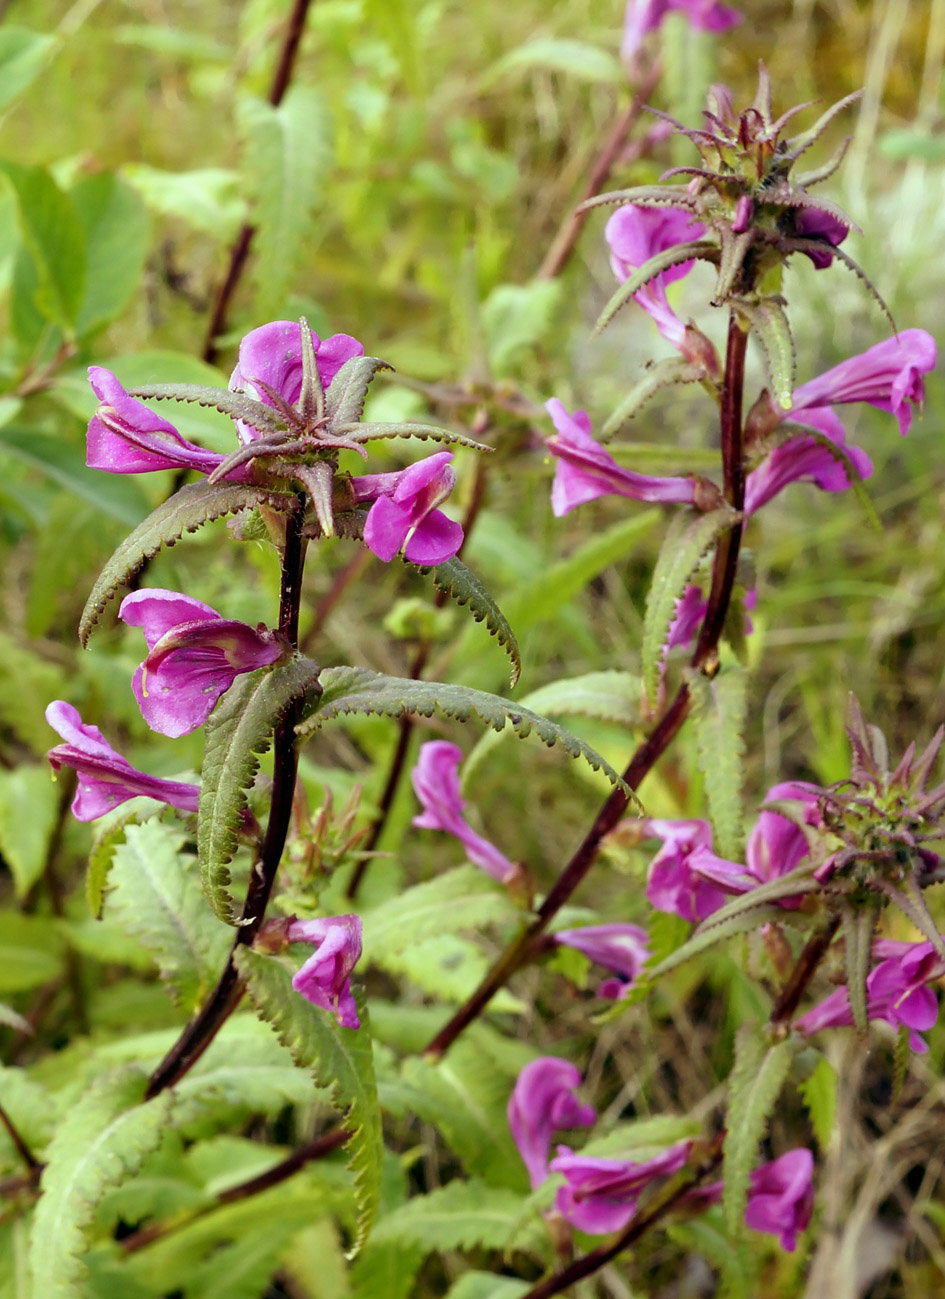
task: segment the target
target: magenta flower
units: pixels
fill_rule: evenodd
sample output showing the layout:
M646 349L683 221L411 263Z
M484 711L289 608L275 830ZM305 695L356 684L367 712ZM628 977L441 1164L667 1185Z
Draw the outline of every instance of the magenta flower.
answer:
M812 408L863 401L896 415L903 436L910 430L913 404L921 406L924 397L924 375L935 367L937 350L935 340L924 330L910 329L902 332L839 364L796 390L790 419Z
M798 237L823 240L834 248L840 245L849 234L850 226L835 215L823 209L802 207L796 210L795 219L795 231ZM814 251L805 250L805 255L809 257L816 269L825 269L831 265L834 256L827 249Z
M332 1013L341 1027L359 1028L360 1024L355 1001L350 988L350 976L361 954L362 946L362 921L356 913L309 920L295 920L288 926L287 937L290 942L307 942L316 944L316 950L293 976L292 987L311 1003Z
M712 832L710 824L703 820L666 820L650 819L643 824L646 837L662 838L663 846L650 864L646 892L649 902L658 910L676 914L691 922L702 921L721 907L727 899L727 893L699 873L700 862L711 864L721 861L711 852Z
M241 622L226 619L203 602L167 589L144 589L126 596L119 609L119 617L128 625L142 628L150 652L134 674L133 690L146 723L154 730L172 738L188 734L204 723L219 699L239 674L273 664L287 653L287 645L278 635L261 624L255 629Z
M613 972L617 977L605 980L598 989L597 996L618 999L629 991L648 958L647 933L641 927L628 923L615 922L605 924L557 931L553 936L556 943L570 947L582 952L592 961Z
M411 778L415 792L423 808L422 814L414 817L412 823L416 827L445 831L458 839L464 846L468 859L500 882L505 882L517 873L517 867L492 844L473 830L462 816L466 801L461 797L458 767L463 755L457 746L447 741L429 741L422 745Z
M364 541L377 557L388 563L401 549L408 561L421 565L434 565L442 563L456 555L463 542L463 528L436 508L449 494L455 484L455 475L450 465L452 452L439 452L399 472L353 477L351 483L357 502L373 501L364 526Z
M739 12L724 5L715 0L628 0L625 13L623 33L620 50L622 59L627 63L631 62L639 50L646 35L659 27L668 12L675 11L683 13L691 25L698 30L719 33L727 30L741 21L742 16Z
M64 701L54 701L46 708L46 720L66 742L51 749L46 755L55 772L64 766L75 769L78 779L78 789L72 805L73 814L79 821L92 821L131 798L141 795L163 802L187 812L197 812L200 786L191 783L179 782L149 776L133 768L127 760L113 750L95 726L84 724L77 710Z
M754 513L792 482L801 481L812 482L822 490L832 492L844 490L852 485L845 466L822 442L799 433L777 446L746 477L745 510L748 515ZM845 451L861 479L868 479L872 473L872 461L859 447L845 445L845 431L840 420L828 407L818 407L798 413L797 409L784 413L785 417L816 429Z
M528 1172L533 1190L548 1176L548 1161L553 1133L558 1130L592 1125L596 1117L593 1107L580 1102L574 1092L581 1082L580 1072L572 1063L552 1057L541 1057L529 1063L520 1073L508 1105L508 1121L514 1139Z
M291 407L300 399L303 377L301 327L298 322L274 321L259 327L243 337L239 350L238 362L231 375L228 386L232 390L240 390L271 407L276 408L273 392ZM323 341L314 331L310 331L321 381L326 390L342 365L354 357L363 355L364 349L359 341L345 334L336 334ZM260 434L256 428L238 419L236 425L240 441L246 443L256 440Z
M929 1048L919 1033L933 1028L938 1016L938 1002L935 992L926 984L945 975L945 965L929 942L911 944L875 944L876 955L892 954L873 969L867 979L867 1012L869 1020L882 1020L894 1027L907 1026L910 1046L916 1053L925 1053ZM794 1027L804 1034L811 1034L827 1027L850 1026L854 1023L847 987L840 987L796 1021Z
M545 404L558 433L546 441L547 448L557 460L551 498L553 514L558 518L576 507L605 495L616 495L643 501L692 504L695 499L697 482L695 478L660 478L637 474L618 466L609 452L592 438L590 419L584 411L577 411L572 417L558 399L553 398Z
M809 854L809 845L801 828L788 818L773 810L761 810L747 840L746 851L747 869L758 882L765 882L779 877L794 869ZM815 785L805 782L784 782L771 787L763 802L796 801L804 807L803 821L812 826L821 826L821 819L817 810L818 798L822 791Z
M550 1163L550 1171L562 1173L567 1183L558 1192L555 1206L558 1212L579 1229L590 1234L604 1234L622 1229L634 1215L640 1194L654 1180L671 1175L684 1166L690 1154L692 1142L687 1140L673 1146L654 1158L641 1162L589 1157L573 1153L567 1146L558 1146L558 1156Z
M796 1247L797 1235L809 1225L813 1207L813 1156L807 1148L796 1148L751 1172L748 1201L745 1213L745 1222L753 1230L778 1236L783 1249L792 1253ZM722 1200L723 1182L717 1182L694 1190L686 1195L684 1202L691 1208L703 1209Z
M208 475L226 458L222 455L208 451L186 440L172 425L141 402L130 396L115 376L103 367L91 366L89 370L90 383L101 404L89 424L87 438L87 464L91 468L122 474L171 469L191 469ZM234 480L245 481L249 474L248 468L242 467L229 475Z
M617 209L608 220L605 229L605 237L611 249L611 267L617 279L622 282L654 256L675 246L702 237L705 228L681 212L670 209L654 209L628 204ZM680 351L685 351L686 327L669 307L665 290L668 284L687 275L695 264L690 260L662 271L633 297L653 319L664 338Z

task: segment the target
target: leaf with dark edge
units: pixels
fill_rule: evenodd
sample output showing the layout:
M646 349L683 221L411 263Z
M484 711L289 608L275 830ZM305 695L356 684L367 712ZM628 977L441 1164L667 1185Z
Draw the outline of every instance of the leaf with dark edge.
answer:
M378 372L382 370L393 370L392 366L379 358L370 356L359 356L348 359L337 372L326 393L326 415L329 427L334 434L340 426L359 423L363 412L365 399L369 386Z
M695 201L685 185L652 185L635 187L629 189L609 192L591 197L578 205L577 212L589 211L602 206L632 205L641 206L676 206L684 210L695 211Z
M880 907L879 901L870 900L870 904L853 910L844 910L841 916L844 941L845 970L847 981L847 994L854 1025L860 1034L866 1034L868 1027L868 1003L867 980L872 960L872 942Z
M635 384L606 421L599 436L599 441L607 441L621 426L624 422L635 416L652 397L663 388L671 385L697 382L704 377L704 369L680 357L671 357L654 363L645 370L641 379Z
M89 596L79 624L79 641L85 648L101 614L120 589L128 585L144 564L162 548L172 546L186 533L195 531L208 522L260 505L273 509L292 509L296 496L264 489L250 484L219 483L212 485L202 480L184 486L149 515L118 547L100 573Z
M700 561L726 529L730 528L740 516L727 505L708 513L694 515L690 512L680 511L673 518L655 565L646 603L641 653L644 685L650 702L655 702L664 650L678 601L683 595L693 573Z
M456 557L432 568L417 566L422 574L430 574L436 588L461 606L468 606L474 620L478 623L484 622L488 631L505 650L511 662L510 685L514 686L518 681L521 669L521 655L515 635L509 623L490 594L475 573Z
M592 337L599 335L614 318L620 309L624 306L643 288L660 273L684 262L694 259L700 259L718 263L719 251L717 244L703 240L695 240L668 248L649 259L630 276L616 291L608 301L594 326Z
M691 719L695 734L698 765L703 777L713 834L714 852L729 860L740 860L743 849L743 812L741 800L744 773L743 766L745 747L744 735L747 711L747 673L737 664L727 663L712 680L694 673L690 685L692 704Z
M356 994L360 1029L339 1028L333 1016L309 1003L292 988L290 973L280 961L242 946L233 954L236 964L258 1013L289 1050L297 1066L310 1068L316 1085L330 1087L332 1101L344 1114L343 1123L351 1134L344 1148L350 1152L358 1216L352 1255L360 1249L370 1231L380 1205L383 1141L372 1048L364 996Z
M735 1061L729 1080L729 1090L726 1111L726 1132L723 1149L723 1212L727 1230L732 1237L737 1237L743 1229L743 1219L749 1192L750 1175L756 1159L758 1147L792 1062L797 1045L791 1038L769 1046L761 1029L756 1024L745 1024L736 1034Z
M793 339L786 313L777 299L769 298L754 305L738 299L732 304L738 314L745 317L757 334L765 354L774 397L784 410L790 410L793 402L796 361Z
M490 1186L476 1178L454 1180L446 1185L411 1199L380 1220L375 1231L377 1241L396 1241L421 1247L427 1252L484 1248L501 1251L507 1245L512 1227L524 1204L524 1197L511 1190ZM542 1242L539 1221L535 1213L535 1221L529 1224L528 1246L535 1249Z
M188 384L156 384L145 387L136 387L129 390L130 395L137 398L185 402L215 409L235 420L242 420L262 431L281 432L286 430L286 421L274 408L250 396L240 389L229 390L206 385Z
M310 659L296 658L274 667L241 676L228 690L206 724L206 746L201 778L198 829L198 857L204 889L214 914L228 923L235 923L236 909L229 891L230 876L227 867L236 852L241 813L259 766L259 756L268 750L274 728L297 700L311 710L318 696L319 665Z
M354 442L362 442L387 438L411 438L421 440L433 440L446 444L459 445L481 452L491 453L495 448L440 426L410 421L398 422L339 423L332 426L333 434L344 437Z
M524 738L534 731L549 748L559 743L573 758L582 757L595 770L601 770L612 784L628 795L635 810L642 816L642 804L603 757L573 734L547 719L500 696L458 685L391 677L361 667L336 667L322 670L320 680L324 693L310 705L297 728L298 735L308 738L328 720L351 714L380 715L399 717L410 712L429 717L438 714L466 722L474 715L499 732L509 723L517 735Z

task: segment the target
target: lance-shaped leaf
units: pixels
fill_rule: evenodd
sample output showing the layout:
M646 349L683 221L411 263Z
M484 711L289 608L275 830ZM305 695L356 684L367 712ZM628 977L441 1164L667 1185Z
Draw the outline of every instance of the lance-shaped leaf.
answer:
M878 900L870 899L867 905L843 911L841 915L844 943L845 970L847 979L847 994L854 1024L860 1034L865 1035L868 1029L868 1001L867 980L872 960L872 943L880 908Z
M751 1174L759 1145L796 1051L796 1045L790 1038L770 1046L758 1025L746 1024L736 1034L735 1061L730 1077L726 1114L726 1134L723 1149L723 1210L727 1231L735 1238L742 1230Z
M397 1241L422 1247L425 1252L482 1248L501 1250L505 1248L516 1220L523 1208L525 1197L503 1188L491 1187L477 1179L456 1179L445 1186L413 1198L382 1219L375 1229L374 1239L378 1241ZM527 1240L516 1241L517 1248L541 1248L543 1231L536 1216L529 1226Z
M224 389L206 385L166 383L128 389L132 397L159 400L171 400L190 403L217 410L235 420L243 420L262 432L278 433L286 430L286 420L274 408L240 391Z
M734 935L759 929L766 923L783 923L790 920L791 913L770 904L752 902L750 906L730 913L720 922L716 918L723 915L723 910L717 912L699 927L688 940L667 956L651 967L644 967L643 977L649 983L683 964L724 939ZM735 901L742 902L753 897L753 892L741 896Z
M421 440L433 440L441 443L460 445L481 452L491 453L495 448L440 426L411 421L398 422L336 423L332 425L332 433L357 443L388 438L411 438Z
M793 403L792 393L794 388L796 361L793 339L787 316L780 302L768 297L755 305L739 299L735 305L738 313L745 317L757 334L765 353L773 395L783 409L790 410Z
M719 249L715 244L705 240L695 240L670 247L655 255L634 271L620 286L608 301L594 326L593 335L599 335L613 319L619 310L653 279L667 269L693 259L701 259L716 263L719 258Z
M307 737L329 720L349 714L374 714L399 717L412 712L428 717L438 714L466 722L474 715L498 732L508 724L523 739L533 731L549 748L559 744L573 757L582 757L595 770L601 770L612 784L627 794L638 813L642 815L642 806L617 773L602 756L572 733L526 708L500 696L458 685L391 677L359 667L338 667L323 670L320 678L323 694L311 702L297 728L299 735Z
M601 431L599 440L605 441L615 433L625 421L635 416L652 397L663 388L671 385L696 382L703 378L704 370L681 357L669 357L650 365L606 421Z
M664 650L678 602L699 562L721 535L739 519L740 515L727 505L706 514L695 515L682 511L678 512L671 523L656 563L646 603L642 644L643 681L649 699L655 702Z
M419 568L421 572L431 574L435 587L461 606L468 606L475 622L484 622L489 632L505 650L511 662L510 686L514 686L517 682L521 671L521 656L516 638L508 621L476 574L459 559L455 557L432 568Z
M687 187L682 185L654 185L634 187L629 189L609 192L594 196L581 203L577 209L578 213L602 206L616 206L628 204L639 206L673 206L685 211L695 212L696 204Z
M41 1185L42 1192L33 1221L30 1256L34 1293L53 1299L79 1299L88 1292L83 1282L84 1258L89 1249L86 1234L93 1221L97 1205L107 1191L135 1174L146 1156L156 1149L163 1139L173 1107L173 1093L169 1091L146 1104L140 1104L148 1078L141 1070L125 1069L99 1079L69 1106L49 1147Z
M737 665L727 665L711 681L696 673L690 683L690 694L693 702L692 717L696 738L698 762L704 781L713 831L714 848L719 855L730 860L740 860L743 847L741 792L743 781L744 735L747 706L747 673Z
M358 998L359 1029L340 1029L333 1017L317 1009L292 989L290 971L279 961L241 946L233 956L260 1017L268 1022L297 1065L310 1068L316 1084L330 1088L333 1103L344 1113L344 1125L351 1134L345 1147L351 1154L350 1167L354 1175L358 1216L353 1252L357 1252L368 1235L380 1202L383 1141L367 1009L363 996Z
M319 693L319 664L299 657L278 666L244 675L228 690L207 723L205 756L202 770L198 828L198 856L204 889L211 906L218 918L234 924L236 909L229 891L230 874L227 868L235 853L241 813L246 804L246 795L259 768L259 756L269 749L274 728L296 704L307 711L314 707Z
M326 393L326 417L330 428L337 433L338 426L356 424L361 420L367 391L376 374L382 370L394 370L390 364L376 357L363 355L349 358L337 372Z
M295 496L267 490L252 485L224 483L210 484L204 480L183 487L155 510L118 547L100 573L87 600L79 625L79 638L82 645L86 646L103 610L122 588L126 587L147 561L163 547L172 546L187 532L193 532L207 523L252 507L264 505L268 508L291 510L295 501Z

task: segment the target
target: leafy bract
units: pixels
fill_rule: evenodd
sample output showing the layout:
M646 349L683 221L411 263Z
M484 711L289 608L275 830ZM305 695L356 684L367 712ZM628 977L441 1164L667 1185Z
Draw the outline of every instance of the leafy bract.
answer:
M233 924L236 909L228 890L230 876L227 866L235 854L241 814L246 805L246 792L252 784L259 766L259 756L268 750L274 728L295 704L310 709L319 695L319 665L310 659L296 658L285 663L242 676L228 690L207 723L205 756L201 776L198 830L198 855L205 894L217 917Z
M716 261L718 257L718 248L709 241L694 240L670 247L656 254L635 270L618 288L607 302L594 327L594 335L600 334L613 319L622 307L632 300L633 296L643 288L660 273L694 258Z
M680 357L663 358L649 366L607 419L600 432L599 440L605 441L615 433L624 422L635 416L652 397L663 388L671 385L695 382L704 376L702 368Z
M460 560L455 557L430 569L423 568L419 571L431 573L436 588L462 606L468 605L474 621L484 622L489 632L506 651L511 661L510 685L514 686L518 680L521 669L521 656L516 638L509 622L478 577Z
M576 736L545 718L502 697L463 686L392 677L359 667L337 667L323 670L320 679L323 692L306 712L297 728L299 734L306 738L330 719L351 714L375 714L397 717L413 712L426 717L440 714L465 722L475 715L498 732L508 724L523 739L533 731L549 748L559 744L573 757L582 757L595 770L602 770L611 783L628 794L634 806L642 813L640 802L605 759Z
M730 1077L726 1115L726 1132L723 1150L723 1211L728 1232L733 1236L739 1235L748 1196L750 1174L754 1165L758 1147L793 1059L796 1047L790 1038L770 1045L757 1024L745 1024L736 1034L735 1061Z
M480 868L470 865L465 865L409 888L363 916L363 954L365 959L381 962L424 938L478 929L487 923L512 920L518 913L505 890Z
M340 1028L332 1016L309 1003L292 989L290 972L277 960L241 946L233 956L255 1007L288 1049L297 1065L310 1068L317 1084L329 1087L333 1103L344 1112L344 1125L351 1134L345 1148L351 1152L350 1166L354 1175L358 1218L354 1249L358 1251L369 1233L379 1206L383 1144L371 1041L363 997L358 998L359 1029Z
M820 1056L811 1072L798 1088L809 1115L816 1139L822 1151L826 1151L834 1131L837 1106L838 1080L837 1072L826 1057Z
M363 411L368 388L379 371L393 369L388 363L379 358L371 356L356 356L348 359L336 373L325 395L325 406L326 416L333 430L346 425L359 425Z
M753 304L738 300L737 312L745 317L757 334L765 354L773 393L782 408L790 410L792 403L796 361L793 341L786 313L780 303L775 299L769 298Z
M741 793L743 781L744 735L747 706L747 673L738 666L726 664L712 680L693 673L690 692L699 766L703 777L713 831L714 850L721 856L733 860L740 860L743 844Z
M171 546L186 533L195 531L205 523L262 504L274 509L289 508L295 497L246 485L227 483L210 484L202 480L184 486L161 505L130 534L114 553L99 575L86 603L79 625L79 641L85 646L103 610L116 595L162 547Z

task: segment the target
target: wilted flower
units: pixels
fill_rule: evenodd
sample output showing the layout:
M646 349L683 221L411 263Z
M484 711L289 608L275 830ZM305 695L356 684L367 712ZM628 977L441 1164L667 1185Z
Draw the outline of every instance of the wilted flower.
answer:
M455 483L455 475L450 465L453 454L444 450L397 472L351 478L351 485L357 502L373 501L364 526L364 542L382 561L389 562L400 549L410 562L422 565L437 565L453 557L460 549L463 539L463 528L436 508L450 493Z
M640 1194L652 1181L676 1173L687 1162L693 1143L687 1140L676 1144L653 1158L641 1162L591 1157L573 1153L567 1146L558 1146L558 1156L550 1163L550 1171L562 1173L567 1182L558 1192L555 1206L558 1212L579 1229L590 1234L604 1234L622 1229L634 1215Z
M553 935L555 942L582 952L592 961L613 972L617 977L605 980L598 989L598 997L619 998L628 992L646 961L648 952L646 931L634 924L614 922L606 924L559 930Z
M528 1172L532 1188L536 1187L548 1176L548 1161L553 1133L558 1130L594 1124L596 1115L592 1106L580 1102L574 1092L581 1082L580 1072L572 1063L553 1057L542 1057L529 1063L520 1073L508 1105L508 1121L514 1139Z
M517 873L517 867L487 840L472 830L462 815L465 804L460 792L458 769L463 754L457 746L447 741L428 741L421 746L417 763L411 774L414 790L424 809L412 822L415 827L441 830L451 834L464 845L468 859L500 882L506 882Z
M672 11L681 12L695 29L717 33L723 32L741 21L741 14L716 0L627 0L620 52L623 60L629 63L635 57L646 35L660 26L666 14Z
M307 942L316 944L316 949L292 978L293 988L313 1004L332 1013L341 1027L360 1028L355 1000L350 988L350 976L361 954L362 946L362 921L356 913L308 920L294 920L286 930L289 942Z
M79 821L92 821L131 798L141 795L163 802L187 812L197 812L200 786L149 776L137 770L108 744L97 727L83 723L77 709L62 701L55 701L46 708L46 719L67 743L51 748L47 756L55 772L64 766L75 769L78 779L78 789L72 805L73 814Z
M172 737L184 736L202 725L237 675L276 663L288 650L282 637L262 625L254 629L241 621L227 620L205 603L179 593L161 589L144 589L124 597L118 615L126 624L142 628L150 652L134 674L133 689L144 719L153 730Z

